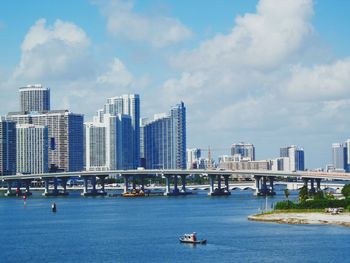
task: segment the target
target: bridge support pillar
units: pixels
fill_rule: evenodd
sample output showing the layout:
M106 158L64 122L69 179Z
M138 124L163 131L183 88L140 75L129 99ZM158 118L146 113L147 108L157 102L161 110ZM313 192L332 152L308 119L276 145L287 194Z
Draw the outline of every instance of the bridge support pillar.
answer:
M224 175L225 188L225 192L229 194L232 194L230 193L229 184L229 175Z
M316 180L316 187L317 191L320 191L321 189L321 180L322 179L318 178L314 180Z
M144 181L144 176L141 176L141 189L144 193L145 192Z
M311 186L310 193L315 193L316 191L314 185L314 178L312 178L310 179L311 183Z
M5 194L5 196L11 196L12 194L12 182L11 181L7 181L7 190Z
M25 180L25 186L26 190L25 191L25 195L28 196L32 195L32 193L30 191L30 186L31 180Z
M181 192L186 193L186 175L181 175L181 177L182 187Z
M97 194L102 195L107 195L107 192L105 190L105 178L108 176L106 175L101 175L103 176L99 176L101 188L100 192Z
M62 195L68 195L67 188L67 184L68 178L61 178L61 182L63 190Z
M272 177L269 177L270 184L270 188L268 194L271 195L276 195L275 191L274 190L274 181L275 177L271 176Z
M262 178L262 193L261 191L262 195L267 195L267 178L268 177L264 176Z
M41 195L46 196L49 194L49 179L47 178L42 179L44 180L44 193Z
M88 194L88 179L85 175L83 178L83 191L82 195L85 196L89 195Z
M217 187L218 185L217 189L220 193L222 189L221 188L221 175L217 175L217 180L218 182Z
M103 193L99 193L96 188L96 183L97 185L96 178L98 176L94 175L89 176L91 177L85 176L83 177L84 183L84 187L82 195L85 196L95 196L104 195ZM90 178L90 182L91 184L92 188L89 192L88 185L88 181Z
M165 182L166 180L165 185L165 191L164 195L170 195L170 177L169 175L165 175Z
M208 195L213 196L221 196L230 195L230 193L231 192L227 191L228 187L228 176L227 179L224 175L225 183L225 188L222 188L221 184L222 180L220 173L215 175L209 175L210 183L210 191ZM217 188L214 187L214 179L217 178Z
M133 175L132 178L132 191L136 191L136 175Z
M212 175L208 175L209 179L210 187L208 196L209 195L213 195L214 191L215 193L214 184L214 176Z
M256 196L260 195L260 182L261 176L259 176L255 175L254 177L255 181L255 189L256 187L255 191L255 195L258 195Z
M94 176L91 176L91 182L92 188L91 193L92 195L96 195L97 191L96 190L96 176L92 175Z
M124 193L128 193L129 189L129 177L128 176L124 176Z
M178 186L178 176L176 175L174 175L174 187L173 194L176 195L177 195L179 191Z
M54 179L54 189L52 193L54 195L58 195L58 180L56 176Z

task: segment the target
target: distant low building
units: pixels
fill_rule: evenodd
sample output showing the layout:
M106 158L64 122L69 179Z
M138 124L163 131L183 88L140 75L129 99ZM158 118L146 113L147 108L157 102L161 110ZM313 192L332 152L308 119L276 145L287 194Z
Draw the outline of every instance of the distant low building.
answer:
M253 161L255 160L255 148L253 144L249 143L239 142L241 143L236 143L231 146L231 156L233 156L237 154L241 155L242 159Z
M199 167L197 165L199 160L201 157L201 149L197 148L193 148L191 149L187 149L186 152L186 165L187 169L195 169L195 167Z
M305 169L305 164L304 149L295 145L291 145L291 146L280 148L280 157L289 158L289 167L287 167L286 162L288 161L285 161L283 170L286 171L304 171Z
M271 161L269 160L262 160L258 161L231 161L223 162L219 163L219 168L230 170L270 170L271 168Z

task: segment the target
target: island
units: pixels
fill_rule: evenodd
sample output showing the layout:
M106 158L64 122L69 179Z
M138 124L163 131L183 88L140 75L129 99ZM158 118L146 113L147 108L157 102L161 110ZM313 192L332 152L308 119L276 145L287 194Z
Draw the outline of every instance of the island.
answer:
M293 202L289 200L289 193L288 189L283 190L287 200L276 203L275 208L271 211L259 214L248 216L248 220L266 222L270 222L286 224L329 224L350 227L350 184L343 186L342 193L342 197L336 199L333 194L322 191L311 192L305 187L301 188L299 192L299 196L298 200Z

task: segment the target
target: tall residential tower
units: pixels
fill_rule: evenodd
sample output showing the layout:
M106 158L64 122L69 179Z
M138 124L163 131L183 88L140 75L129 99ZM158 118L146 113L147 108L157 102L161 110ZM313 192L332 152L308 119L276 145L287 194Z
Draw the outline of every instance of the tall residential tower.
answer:
M149 120L142 126L143 142L144 149L142 151L144 155L146 169L186 169L186 109L183 102L181 103L171 108L170 114L158 114L154 116L153 120Z
M5 120L4 118L0 117L0 176L7 175L12 175L16 174L16 123L12 121Z
M42 87L42 85L38 84L34 85L29 85L25 87L23 87L19 89L20 95L21 111L24 112L38 112L49 111L50 109L50 90L51 89Z

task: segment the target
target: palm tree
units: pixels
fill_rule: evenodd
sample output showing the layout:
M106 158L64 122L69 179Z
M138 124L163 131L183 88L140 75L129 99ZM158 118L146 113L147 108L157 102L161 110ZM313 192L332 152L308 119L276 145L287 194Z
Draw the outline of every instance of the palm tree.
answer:
M289 190L287 189L288 188L284 189L284 192L285 196L289 202L289 198L288 200L290 194Z

